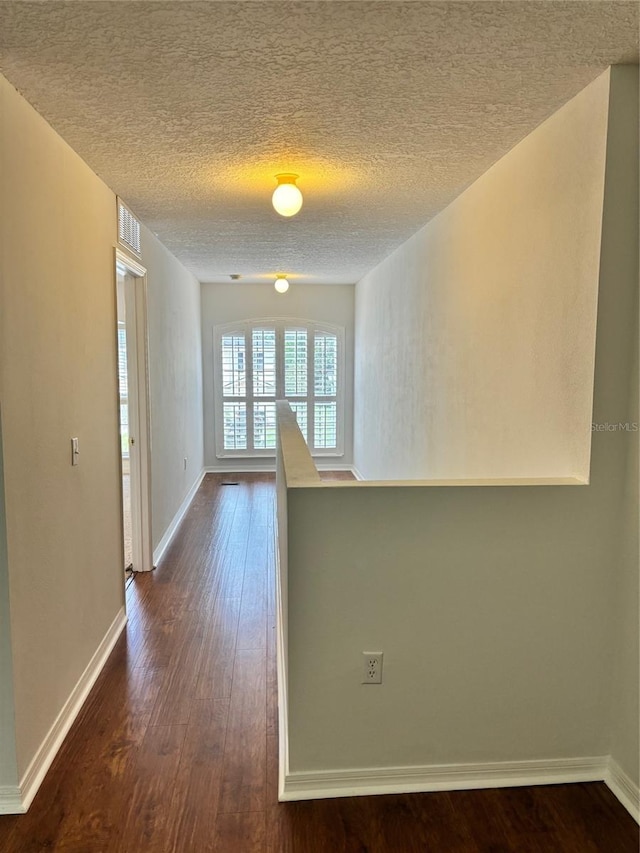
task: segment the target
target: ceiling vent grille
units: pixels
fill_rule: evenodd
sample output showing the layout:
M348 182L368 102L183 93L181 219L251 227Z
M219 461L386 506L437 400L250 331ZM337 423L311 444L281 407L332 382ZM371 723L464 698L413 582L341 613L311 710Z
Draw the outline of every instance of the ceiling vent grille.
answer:
M140 258L141 256L140 231L140 223L122 201L118 198L118 243Z

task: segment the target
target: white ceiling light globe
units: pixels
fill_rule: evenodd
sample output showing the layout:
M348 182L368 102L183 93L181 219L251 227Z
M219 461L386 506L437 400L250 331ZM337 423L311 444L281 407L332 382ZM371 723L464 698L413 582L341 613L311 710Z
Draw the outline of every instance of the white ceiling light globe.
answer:
M298 187L294 184L299 175L291 174L280 174L275 176L279 184L273 192L272 201L274 209L281 215L285 217L291 217L298 213L302 206L303 200L302 194Z
M282 276L277 277L274 285L275 289L279 293L285 293L289 288L289 283L287 279Z

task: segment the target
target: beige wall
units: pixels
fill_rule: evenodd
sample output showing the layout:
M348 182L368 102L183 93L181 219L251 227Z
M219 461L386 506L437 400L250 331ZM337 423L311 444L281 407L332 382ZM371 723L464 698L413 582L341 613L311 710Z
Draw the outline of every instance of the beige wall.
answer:
M142 246L142 262L147 267L148 295L149 366L151 417L152 537L155 550L187 494L201 474L203 462L202 358L201 351L200 284L144 225L141 232ZM187 468L182 462L187 456Z
M558 476L588 476L597 289L609 75L608 71L527 137L431 222L356 285L356 332L354 458L357 469L367 478Z
M114 264L115 196L4 79L0 78L1 224L2 303L0 355L6 507L18 770L21 777L124 601L122 574L116 358ZM80 466L70 467L70 437L79 437Z
M614 604L614 624L617 628L616 645L614 649L614 675L611 699L612 728L611 755L636 786L640 786L640 649L640 616L639 553L638 530L640 522L638 468L638 437L636 433L621 438L627 446L627 475L625 483L624 504L621 514L621 531ZM636 368L632 387L634 398L630 406L626 422L640 424L640 414L638 406L638 375L636 354Z
M288 490L288 587L289 755L291 771L393 767L597 756L608 753L609 679L613 624L601 614L609 592L608 560L615 544L612 522L619 503L605 508L606 495L586 486L483 487L376 486L366 483L359 486ZM384 651L384 679L380 688L361 684L361 652Z
M116 200L113 194L36 112L0 77L1 230L0 234L1 304L0 375L9 577L0 578L0 600L9 587L18 777L23 774L124 603L121 526L114 249L116 237ZM160 243L143 227L143 262L148 268L149 359L151 396L153 544L157 544L202 469L202 407L199 284ZM70 465L70 437L80 438L80 466ZM7 639L1 635L0 663L8 651ZM0 675L6 681L4 663Z
M594 406L594 421L601 424L639 424L638 397L638 235L640 231L638 204L638 66L613 67L607 147L607 159L596 360L596 382ZM611 691L612 737L610 753L636 786L640 785L639 703L640 685L639 551L638 432L615 429L594 433L594 467L600 459L601 473L608 475L622 495L622 506L619 516L618 547L609 560L611 621L616 631L612 668L614 674Z
M354 318L354 287L350 285L321 286L292 282L290 289L285 295L276 294L272 284L249 285L240 282L232 285L203 284L201 289L202 299L202 344L203 360L205 465L238 470L238 463L246 462L246 466L261 467L275 470L275 460L251 460L217 459L215 451L213 385L213 327L225 323L261 317L293 317L343 326L345 330L345 417L344 456L323 459L324 466L352 465L353 407L353 340Z

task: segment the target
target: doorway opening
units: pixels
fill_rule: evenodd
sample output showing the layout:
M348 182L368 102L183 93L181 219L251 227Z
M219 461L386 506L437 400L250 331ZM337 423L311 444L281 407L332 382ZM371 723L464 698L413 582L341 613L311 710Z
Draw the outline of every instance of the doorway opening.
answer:
M121 464L122 496L122 551L125 576L130 577L134 572L152 570L151 518L150 513L150 462L146 301L146 270L127 255L116 248L116 283L119 416L119 444Z

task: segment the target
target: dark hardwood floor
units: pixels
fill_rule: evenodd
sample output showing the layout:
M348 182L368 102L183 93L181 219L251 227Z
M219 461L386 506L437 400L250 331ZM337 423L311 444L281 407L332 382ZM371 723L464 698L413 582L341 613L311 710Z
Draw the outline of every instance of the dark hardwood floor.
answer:
M217 851L221 853L377 853L385 851L444 853L593 853L638 853L638 826L602 783L462 792L365 797L282 804L277 803L277 727L273 555L274 483L269 475L239 475L231 479L208 474L166 556L154 573L136 577L127 590L129 623L26 816L0 816L0 850L7 853L54 850L88 853L160 851ZM237 480L239 485L220 485L223 479Z

